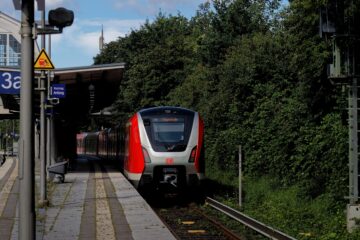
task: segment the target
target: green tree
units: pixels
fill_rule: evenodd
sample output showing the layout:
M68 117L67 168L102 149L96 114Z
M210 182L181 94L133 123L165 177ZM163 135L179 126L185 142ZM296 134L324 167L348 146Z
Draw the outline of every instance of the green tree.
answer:
M125 115L147 106L160 105L165 104L168 98L168 94L182 82L192 62L192 56L193 50L191 45L187 44L190 33L189 23L187 19L182 16L166 16L160 13L153 23L146 22L138 31L133 31L126 37L118 40L117 44L106 46L105 50L101 55L96 58L100 63L103 59L107 60L107 55L113 53L115 61L119 60L126 61L126 70L123 82L121 85L119 96L116 104L119 114L125 113Z
M209 175L236 177L237 169L236 151L239 144L243 145L246 152L245 170L248 175L256 176L269 175L280 180L282 184L287 185L299 182L309 196L315 197L328 189L341 189L346 168L346 126L343 96L337 87L331 84L327 77L326 66L331 55L330 43L319 37L319 9L330 1L292 0L287 8L281 9L278 0L216 0L201 5L193 18L188 20L182 16L166 16L160 13L153 22L147 22L138 30L134 30L128 35L106 45L105 49L95 58L95 63L126 62L126 71L120 87L116 107L119 119L124 120L132 113L141 108L156 105L178 105L199 111L205 120L206 132L206 160ZM349 5L347 12L359 11L357 7ZM331 171L329 166L338 166L339 172ZM321 186L316 192L312 186ZM329 145L337 142L341 144Z

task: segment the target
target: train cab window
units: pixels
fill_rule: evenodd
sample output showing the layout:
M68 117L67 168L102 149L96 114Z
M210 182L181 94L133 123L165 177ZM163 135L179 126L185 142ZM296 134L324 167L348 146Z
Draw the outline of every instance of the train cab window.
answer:
M188 143L191 132L192 127L194 118L194 112L181 109L173 108L167 109L159 108L155 108L157 109L152 109L141 112L141 114L146 132L154 151L159 152L178 152L185 151Z
M169 119L165 118L161 118L159 119L155 118L154 120L153 118L153 125L154 137L156 142L173 143L178 143L182 141L184 141L184 131L185 127L184 120L183 118L173 118Z

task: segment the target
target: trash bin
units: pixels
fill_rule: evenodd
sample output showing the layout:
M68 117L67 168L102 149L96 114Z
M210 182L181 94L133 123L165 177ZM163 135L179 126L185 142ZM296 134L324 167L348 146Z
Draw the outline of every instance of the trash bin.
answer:
M55 174L60 175L60 180L63 184L65 177L66 172L67 174L67 169L68 161L62 161L64 162L59 162L49 166L47 169L48 169L49 173L51 173Z

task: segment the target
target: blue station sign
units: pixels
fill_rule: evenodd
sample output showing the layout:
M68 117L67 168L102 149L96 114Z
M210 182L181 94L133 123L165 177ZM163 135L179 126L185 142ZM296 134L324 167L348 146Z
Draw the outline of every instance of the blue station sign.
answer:
M21 74L19 71L6 71L0 70L0 94L20 94Z
M52 84L50 92L50 97L53 98L65 98L66 96L66 85L64 84Z

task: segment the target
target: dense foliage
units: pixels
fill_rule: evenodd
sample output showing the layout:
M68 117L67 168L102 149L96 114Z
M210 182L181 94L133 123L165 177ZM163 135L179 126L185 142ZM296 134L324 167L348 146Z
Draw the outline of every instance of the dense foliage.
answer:
M287 6L281 5L279 0L214 0L201 5L192 19L187 19L182 16L166 16L160 13L154 21L145 23L139 30L134 30L126 36L106 45L105 49L94 59L96 64L118 62L126 62L125 78L121 85L116 103L117 121L123 121L132 113L141 108L154 105L176 105L190 108L200 112L205 121L206 129L206 158L207 176L235 186L238 170L237 149L240 144L245 152L244 170L246 176L257 178L265 176L275 179L282 187L296 185L304 199L315 199L325 194L337 204L344 203L343 197L347 195L348 175L347 115L345 94L340 87L332 85L327 77L326 66L331 55L331 43L319 37L319 9L331 0L291 0ZM359 8L345 1L348 7L346 14L359 15Z

